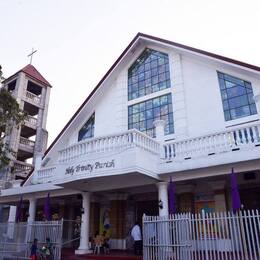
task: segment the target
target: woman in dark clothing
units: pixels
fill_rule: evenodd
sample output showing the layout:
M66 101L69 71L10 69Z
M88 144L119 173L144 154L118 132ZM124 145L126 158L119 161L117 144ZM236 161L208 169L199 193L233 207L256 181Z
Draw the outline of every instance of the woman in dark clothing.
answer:
M31 251L30 260L37 260L37 241L39 240L35 239L34 240L34 241L31 247Z

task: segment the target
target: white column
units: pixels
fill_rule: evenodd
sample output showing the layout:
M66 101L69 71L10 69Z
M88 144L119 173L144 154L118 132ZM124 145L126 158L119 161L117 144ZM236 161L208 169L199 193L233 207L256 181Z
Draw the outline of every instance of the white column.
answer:
M82 213L81 221L81 225L80 244L79 248L75 252L75 254L85 254L92 253L92 250L90 250L89 245L89 229L90 211L90 193L88 192L83 192L82 195L82 208L84 212L85 213Z
M26 232L25 243L33 241L32 240L31 234L32 235L31 229L32 231L32 227L31 223L35 221L36 211L36 198L30 198L29 201L29 215L27 219L28 224L27 225Z
M258 94L259 93L255 93L254 98L255 103L257 108L258 114L259 116L260 108L260 93Z
M155 127L156 140L160 143L160 158L165 158L165 153L163 145L164 141L164 136L165 136L164 132L165 126L165 121L163 120L155 120L153 123Z
M9 216L8 221L7 234L9 239L13 239L14 233L14 229L16 214L17 207L15 206L10 206L9 212Z
M168 183L166 182L159 182L156 184L158 188L158 200L160 205L161 203L161 207L159 207L159 216L167 216L169 215L168 202Z
M27 221L27 222L31 222L35 221L36 209L36 198L32 198L30 199L29 200L29 215Z

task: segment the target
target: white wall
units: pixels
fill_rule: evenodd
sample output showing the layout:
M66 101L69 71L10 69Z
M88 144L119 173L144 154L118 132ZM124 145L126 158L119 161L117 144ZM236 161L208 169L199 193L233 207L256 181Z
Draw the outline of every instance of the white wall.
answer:
M193 55L176 52L176 49L167 47L149 45L149 47L169 54L172 88L164 90L130 101L127 98L127 69L143 50L143 48L136 51L134 55L128 60L119 65L116 73L112 73L86 105L68 128L49 156L52 157L51 164L56 160L57 151L78 141L78 132L94 111L95 113L95 126L94 137L96 137L118 133L128 129L127 107L132 104L164 94L172 93L175 131L174 135L166 136L166 139L181 139L210 133L225 130L228 126L258 119L258 115L225 122L220 91L218 83L217 70L221 71L251 82L254 90L254 94L260 94L260 81L256 77L252 77L253 73L245 72L240 68L217 61L213 61L207 58L197 57Z
M190 137L224 130L229 126L251 121L259 118L259 115L254 115L234 120L225 121L222 105L222 101L218 81L217 70L251 82L252 84L254 95L260 92L260 81L245 74L238 73L235 69L233 70L227 69L226 66L214 66L209 63L199 61L188 57L183 57L182 61L183 63L183 73L186 98L186 103L188 123L188 133Z

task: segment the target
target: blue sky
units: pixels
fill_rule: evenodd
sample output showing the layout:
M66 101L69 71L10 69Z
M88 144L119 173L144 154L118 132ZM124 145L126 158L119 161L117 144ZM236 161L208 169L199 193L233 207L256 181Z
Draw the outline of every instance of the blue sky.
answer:
M29 63L27 56L33 47L38 50L33 59L33 64L53 86L50 103L47 127L49 134L49 145L105 73L137 33L142 32L226 56L260 66L260 56L259 15L260 1L220 0L216 1L192 0L56 0L0 0L0 22L1 26L0 47L0 61L6 78Z

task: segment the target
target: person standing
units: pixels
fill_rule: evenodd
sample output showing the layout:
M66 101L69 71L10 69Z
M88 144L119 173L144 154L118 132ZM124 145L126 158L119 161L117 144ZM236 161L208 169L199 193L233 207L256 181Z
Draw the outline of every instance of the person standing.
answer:
M37 252L38 248L37 250L37 244L38 240L35 238L31 247L31 249L30 260L37 260Z
M138 222L136 222L131 231L131 235L134 241L134 251L135 255L141 255L142 253L142 239L141 230L140 226Z

